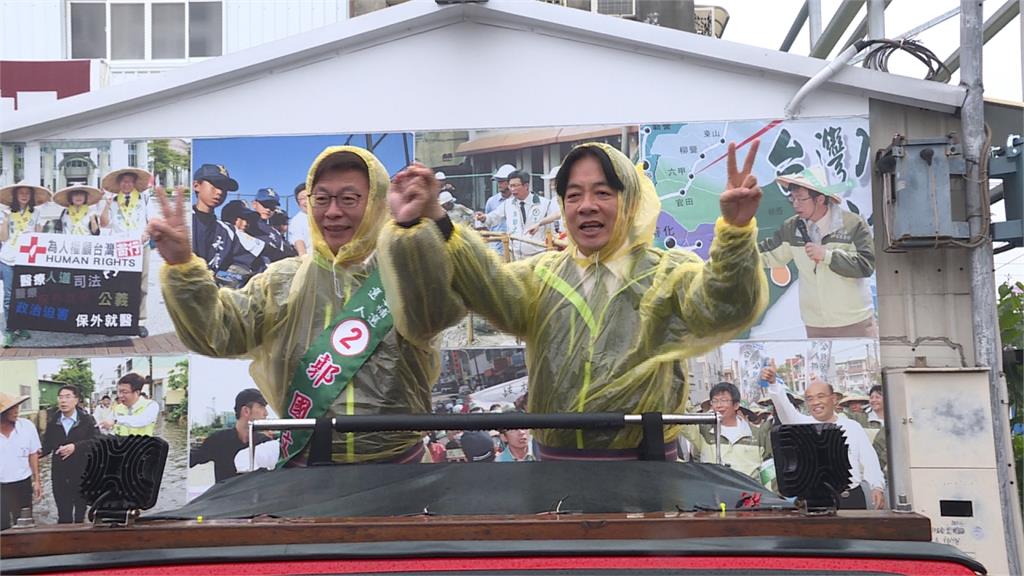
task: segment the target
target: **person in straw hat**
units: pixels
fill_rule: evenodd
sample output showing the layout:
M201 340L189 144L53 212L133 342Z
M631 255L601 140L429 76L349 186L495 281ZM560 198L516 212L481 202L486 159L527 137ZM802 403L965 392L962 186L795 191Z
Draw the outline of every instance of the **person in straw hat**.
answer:
M14 524L22 509L41 499L42 494L39 461L41 444L37 430L29 420L19 417L21 404L31 398L27 395L15 396L0 392L0 530L5 530Z
M840 394L840 398L836 404L850 418L855 420L866 428L868 420L867 410L869 402L868 396L855 391L845 394Z
M842 209L840 192L846 188L845 184L829 185L823 167L815 166L796 174L778 176L777 183L786 192L796 214L785 221L773 236L760 242L759 247L765 267L782 267L793 261L800 273L799 303L808 338L877 337L877 330L868 281L875 269L874 246L870 227L861 216Z
M133 234L144 235L148 219L149 199L148 189L152 178L151 173L139 168L121 168L106 174L101 181L101 188L110 194L100 217L101 226L110 229L115 234Z
M140 168L122 168L106 174L101 181L101 189L113 195L102 210L99 218L101 227L110 229L115 234L139 237L143 243L143 260L140 290L140 305L138 318L139 337L145 337L149 334L143 324L147 317L148 273L150 255L149 238L146 229L149 218L149 208L150 194L145 191L149 190L152 174Z
M14 268L20 235L41 231L42 225L40 214L37 208L51 199L52 193L46 188L29 184L23 181L13 185L0 188L0 204L9 207L9 214L0 211L0 278L3 284L3 312L5 320L3 347L10 347L18 339L27 339L30 335L24 330L11 331L6 330L6 325L9 321L10 304L14 277Z
M52 200L65 208L60 217L61 230L64 234L77 235L98 235L100 230L99 215L96 206L103 196L102 191L94 187L80 185L67 187L57 192Z

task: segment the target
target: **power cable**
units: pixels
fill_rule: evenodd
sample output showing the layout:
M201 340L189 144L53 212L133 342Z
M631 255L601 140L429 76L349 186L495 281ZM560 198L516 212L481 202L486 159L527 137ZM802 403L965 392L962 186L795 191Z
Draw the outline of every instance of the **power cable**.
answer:
M925 65L928 71L924 79L943 82L948 80L951 75L950 71L943 62L930 50L918 41L910 39L892 40L888 39L862 40L857 46L862 49L871 47L863 62L863 67L880 71L888 72L888 61L893 54L899 51L907 52Z

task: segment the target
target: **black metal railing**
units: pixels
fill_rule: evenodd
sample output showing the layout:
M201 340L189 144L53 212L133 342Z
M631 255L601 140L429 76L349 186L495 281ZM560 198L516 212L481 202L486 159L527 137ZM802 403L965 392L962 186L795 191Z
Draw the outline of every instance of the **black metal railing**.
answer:
M483 413L434 415L430 414L336 416L331 418L311 419L269 419L250 421L249 426L249 446L250 470L255 466L254 433L258 431L314 429L314 435L310 442L310 464L323 460L330 461L331 431L348 432L525 429L616 429L628 426L641 426L644 432L640 446L640 458L646 460L665 460L663 427L667 425L689 425L712 424L715 428L714 438L716 463L721 464L721 418L717 413L697 414L665 414L653 412L641 414L609 413L567 413L544 414L514 413Z

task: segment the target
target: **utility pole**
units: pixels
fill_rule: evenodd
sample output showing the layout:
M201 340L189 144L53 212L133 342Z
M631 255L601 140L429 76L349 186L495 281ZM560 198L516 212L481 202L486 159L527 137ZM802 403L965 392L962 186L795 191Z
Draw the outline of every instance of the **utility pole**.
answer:
M969 258L975 356L976 366L989 368L988 375L998 483L1008 564L1011 574L1022 574L1021 525L1021 511L1015 484L1008 414L1008 396L1001 365L1002 357L996 313L994 268L992 243L987 237L987 179L982 167L990 153L985 134L982 69L983 27L983 6L981 0L961 0L960 36L961 52L961 85L967 89L967 95L961 110L967 213L972 241L976 243L970 250Z

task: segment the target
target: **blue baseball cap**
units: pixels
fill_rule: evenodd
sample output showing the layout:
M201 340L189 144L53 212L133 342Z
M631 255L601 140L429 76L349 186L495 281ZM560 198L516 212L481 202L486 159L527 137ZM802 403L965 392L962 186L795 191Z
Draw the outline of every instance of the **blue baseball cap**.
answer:
M211 164L204 164L194 171L193 176L193 181L208 181L217 188L223 191L238 191L238 182L231 178L228 171L223 165Z
M255 199L257 201L268 208L273 207L278 205L280 201L280 197L276 191L272 188L260 188L257 192Z

